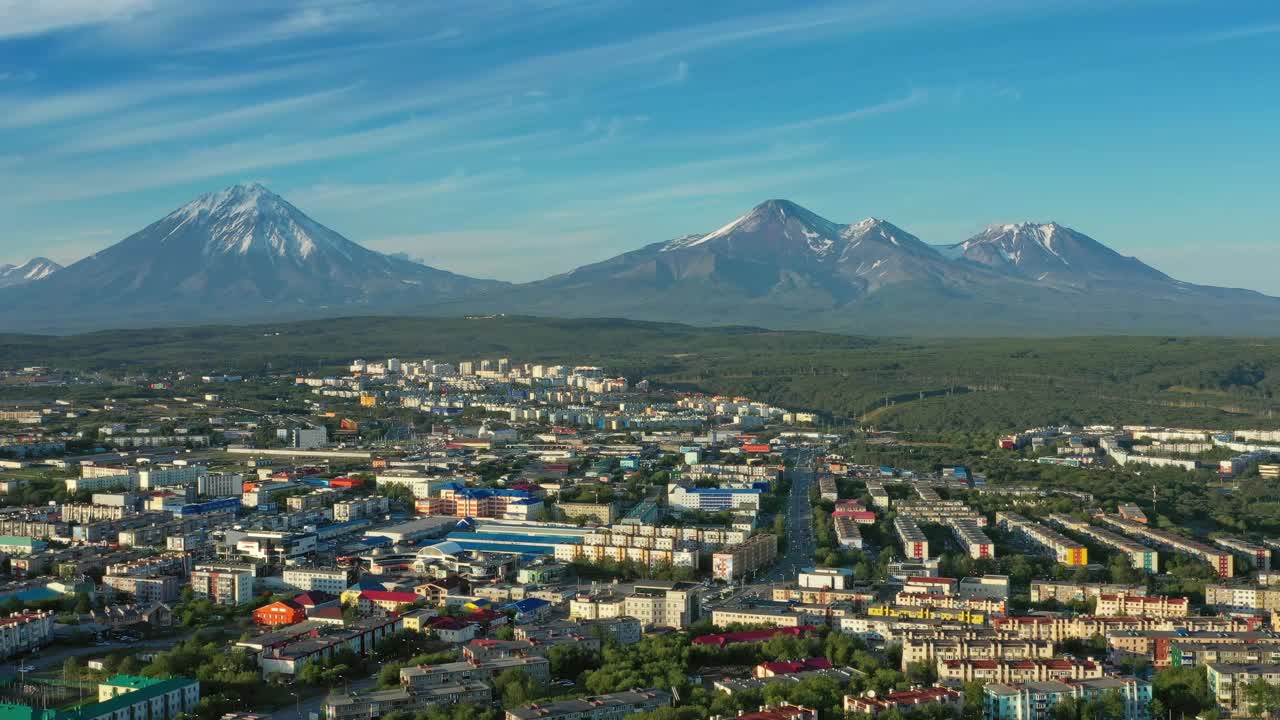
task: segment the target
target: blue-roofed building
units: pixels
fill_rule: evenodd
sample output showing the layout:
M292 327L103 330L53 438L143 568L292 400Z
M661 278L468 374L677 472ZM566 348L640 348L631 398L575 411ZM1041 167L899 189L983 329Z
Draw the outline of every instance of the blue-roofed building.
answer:
M530 597L510 603L499 608L503 611L511 611L515 613L515 622L521 624L538 621L549 615L552 609L552 605L549 601L539 598Z

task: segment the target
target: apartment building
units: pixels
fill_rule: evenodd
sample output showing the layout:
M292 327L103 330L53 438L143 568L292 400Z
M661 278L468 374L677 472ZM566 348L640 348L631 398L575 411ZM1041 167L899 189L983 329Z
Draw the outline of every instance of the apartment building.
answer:
M384 496L373 496L365 498L337 502L332 506L333 520L340 523L365 518L376 518L384 516L389 512L389 499Z
M1107 617L1091 616L1059 617L1023 616L1013 617L999 617L992 619L992 628L1015 637L1048 639L1057 642L1073 639L1087 639L1098 635L1107 637L1123 631L1158 632L1184 631L1188 632L1207 631L1230 633L1252 630L1251 623L1236 618L1220 616L1208 617L1182 617L1160 618L1132 617Z
M1269 572L1271 568L1271 549L1267 547L1238 538L1230 537L1219 537L1211 539L1214 544L1231 551L1239 558L1246 560L1259 572Z
M717 512L725 510L746 509L759 512L762 491L757 488L688 488L674 483L667 486L668 506L674 510Z
M763 533L754 536L741 543L721 549L713 554L711 559L713 577L718 580L729 581L751 574L768 567L776 561L778 537L771 534Z
M180 588L180 581L178 577L170 575L145 577L129 576L119 576L105 575L101 583L115 593L119 593L131 597L134 602L139 604L162 603L168 603L177 600Z
M244 475L237 473L207 473L197 478L197 494L205 497L231 497L243 495Z
M886 510L890 508L892 504L892 500L885 487L882 481L874 480L866 480L865 484L867 493L871 498L873 507Z
M608 545L577 543L562 543L554 546L554 556L556 560L567 562L578 560L585 560L591 562L610 560L617 562L630 561L651 567L667 564L677 567L697 568L698 552L694 549L685 547L677 548L646 547L629 545Z
M921 620L933 620L964 625L984 625L989 617L984 613L964 608L952 609L929 606L874 605L867 608L867 616L874 618L895 618Z
M118 520L134 513L132 509L122 506L102 505L83 503L78 504L70 503L60 506L59 513L61 520L68 523L82 524L104 520Z
M977 522L969 518L952 518L947 522L955 537L963 549L974 559L995 559L995 546L988 536L983 532Z
M1094 679L1038 682L1019 684L992 683L984 686L984 720L1051 720L1058 705L1067 700L1090 701L1111 693L1118 693L1123 700L1123 720L1146 720L1150 717L1151 685L1146 681L1130 677L1104 677Z
M1066 515L1054 513L1049 515L1049 520L1059 526L1087 537L1102 545L1122 552L1127 557L1131 567L1153 574L1159 573L1159 557L1157 551L1131 539L1092 525L1085 521L1077 520Z
M1234 556L1232 551L1218 550L1197 541L1172 533L1127 520L1117 515L1108 515L1104 513L1097 516L1102 523L1114 528L1125 534L1157 547L1184 554L1206 562L1214 569L1220 578L1231 578L1234 574Z
M28 610L13 613L5 617L0 617L0 658L6 658L43 647L52 641L55 612L48 610L41 611Z
M750 531L713 526L657 526L650 524L632 524L622 523L610 527L608 532L614 535L630 535L644 537L656 537L669 538L677 542L691 543L702 549L713 549L720 546L737 544L745 541L750 536Z
M684 628L696 620L699 613L699 585L689 582L637 581L629 594L619 594L610 592L582 594L570 599L570 619L596 620L628 616L638 619L644 628L657 627Z
M1051 557L1058 563L1070 566L1088 566L1087 548L1056 531L1026 519L1017 513L1003 511L996 513L996 525L1002 529L1019 536Z
M823 475L818 478L818 487L820 499L829 501L834 503L839 499L839 495L836 481L834 477L830 475Z
M903 548L904 555L909 559L918 560L927 560L930 556L928 540L913 518L902 516L894 517L894 526L895 532Z
M1258 717L1260 713L1255 713L1245 693L1246 686L1257 680L1261 680L1270 685L1280 685L1280 665L1264 664L1239 665L1213 663L1206 666L1206 671L1209 690L1219 707L1232 717Z
M1103 594L1122 594L1136 596L1144 595L1146 591L1145 587L1120 584L1032 580L1030 587L1030 602L1035 603L1053 601L1063 604L1087 601L1098 597Z
M902 655L901 668L904 672L913 663L924 663L934 665L942 661L959 660L1016 661L1054 659L1056 645L1050 640L1031 639L972 637L968 632L960 631L944 635L905 633L901 639Z
M252 566L211 565L196 565L190 576L190 585L195 596L199 598L205 598L218 605L237 606L248 604L253 601L255 576Z
M1125 593L1105 593L1098 596L1095 614L1102 616L1118 616L1163 618L1186 617L1189 613L1189 600L1184 597L1133 595Z
M714 625L724 627L735 624L781 628L796 628L808 626L825 618L801 611L794 607L781 607L765 605L754 605L752 606L726 606L713 609L711 619Z
M894 605L900 607L927 607L945 610L968 610L988 616L999 614L1004 614L1007 610L1007 602L1003 599L980 597L970 597L959 595L940 595L929 593L922 593L901 591L894 596Z
M165 575L172 575L185 576L190 570L190 560L187 555L176 553L167 553L161 555L114 563L107 565L104 574L118 576L151 577Z
M616 503L559 502L555 504L564 518L587 517L603 525L610 525L616 521L618 516L618 507Z
M517 640L526 640L536 643L553 642L557 637L584 635L595 637L613 638L622 646L638 643L642 636L642 623L636 618L620 616L612 618L603 618L592 620L581 619L554 621L536 626L520 625L515 626L514 635Z
M841 515L833 515L833 523L838 544L843 548L858 549L863 549L863 540L858 521L853 517Z
M303 566L286 568L282 575L282 580L285 584L305 592L321 591L334 595L339 595L351 585L351 575L349 570L344 568L327 568Z
M672 704L672 695L666 690L652 689L633 690L568 700L535 704L527 707L507 709L504 720L623 720L633 714L652 711Z
M296 675L307 663L326 660L341 648L348 648L360 655L370 655L379 642L402 628L400 617L378 617L365 619L344 625L322 624L311 620L286 627L279 631L238 642L237 646L244 647L258 653L258 663L264 679L275 673L283 675Z
M1013 660L964 659L942 660L937 663L936 670L939 681L949 686L960 687L969 682L1021 684L1035 682L1089 679L1103 677L1103 663L1088 659L1057 658L1051 659Z
M1141 630L1113 630L1106 635L1110 657L1114 661L1137 658L1146 660L1159 668L1183 663L1184 658L1191 658L1198 649L1212 647L1220 649L1229 646L1248 647L1280 643L1280 635L1269 631L1250 630L1178 629ZM1174 650L1175 646L1179 654L1175 657Z
M479 706L488 706L492 701L492 689L488 684L481 682L465 682L411 690L401 687L380 690L331 694L326 697L323 711L325 720L367 720L395 713L412 716L422 713L432 707L453 705L463 703Z
M488 683L495 677L508 670L521 670L538 685L545 687L550 679L549 661L541 656L524 657L503 657L475 663L464 661L432 665L402 667L400 674L401 686L411 691L440 686L479 682Z

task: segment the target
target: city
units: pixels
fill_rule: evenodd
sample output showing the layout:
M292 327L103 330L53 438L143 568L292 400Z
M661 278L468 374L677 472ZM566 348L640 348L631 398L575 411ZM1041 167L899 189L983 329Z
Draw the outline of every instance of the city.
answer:
M737 0L0 0L0 720L1280 720L1280 242L1275 199L1280 152L1280 3L1264 0Z
M1178 710L1243 718L1269 702L1280 667L1280 579L1270 566L1280 538L1176 524L1170 498L1134 496L1120 502L1060 483L1006 482L960 464L879 464L881 455L913 444L876 430L822 428L815 412L669 389L590 365L539 364L504 358L352 360L339 373L248 376L171 371L111 381L112 397L94 397L95 378L56 368L27 366L4 371L10 381L81 399L19 404L2 414L0 533L9 575L3 587L8 708L55 718L134 716L303 720L411 716L605 718L676 711L806 718L890 714L1032 720L1069 706L1083 716L1139 720ZM992 439L990 453L1033 470L1071 473L1081 482L1145 465L1187 475L1211 472L1224 483L1280 478L1279 432L1093 425L1012 431Z

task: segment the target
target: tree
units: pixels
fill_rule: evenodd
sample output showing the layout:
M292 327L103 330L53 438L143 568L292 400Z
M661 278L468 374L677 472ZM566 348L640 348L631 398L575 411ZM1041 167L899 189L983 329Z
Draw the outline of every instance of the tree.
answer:
M1209 691L1206 672L1203 667L1183 667L1179 666L1161 669L1155 673L1152 679L1152 688L1153 700L1152 715L1158 717L1167 717L1173 715L1193 717L1215 705Z
M580 645L556 645L549 649L546 656L549 663L552 676L558 679L576 680L587 670L599 664L599 654L586 646Z
M522 706L537 698L539 694L539 688L533 679L522 669L514 668L503 671L493 679L493 689L507 707Z
M1246 685L1244 691L1245 700L1249 703L1250 710L1253 714L1263 716L1269 719L1280 713L1280 684L1270 684L1263 678L1257 678Z

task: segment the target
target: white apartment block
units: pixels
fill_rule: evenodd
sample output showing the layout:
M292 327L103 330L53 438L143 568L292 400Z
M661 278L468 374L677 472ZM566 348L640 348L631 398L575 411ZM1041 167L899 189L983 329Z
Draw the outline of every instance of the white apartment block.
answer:
M348 571L340 568L324 568L297 567L286 569L283 573L282 579L284 583L305 592L318 591L338 595L347 589L350 584Z

